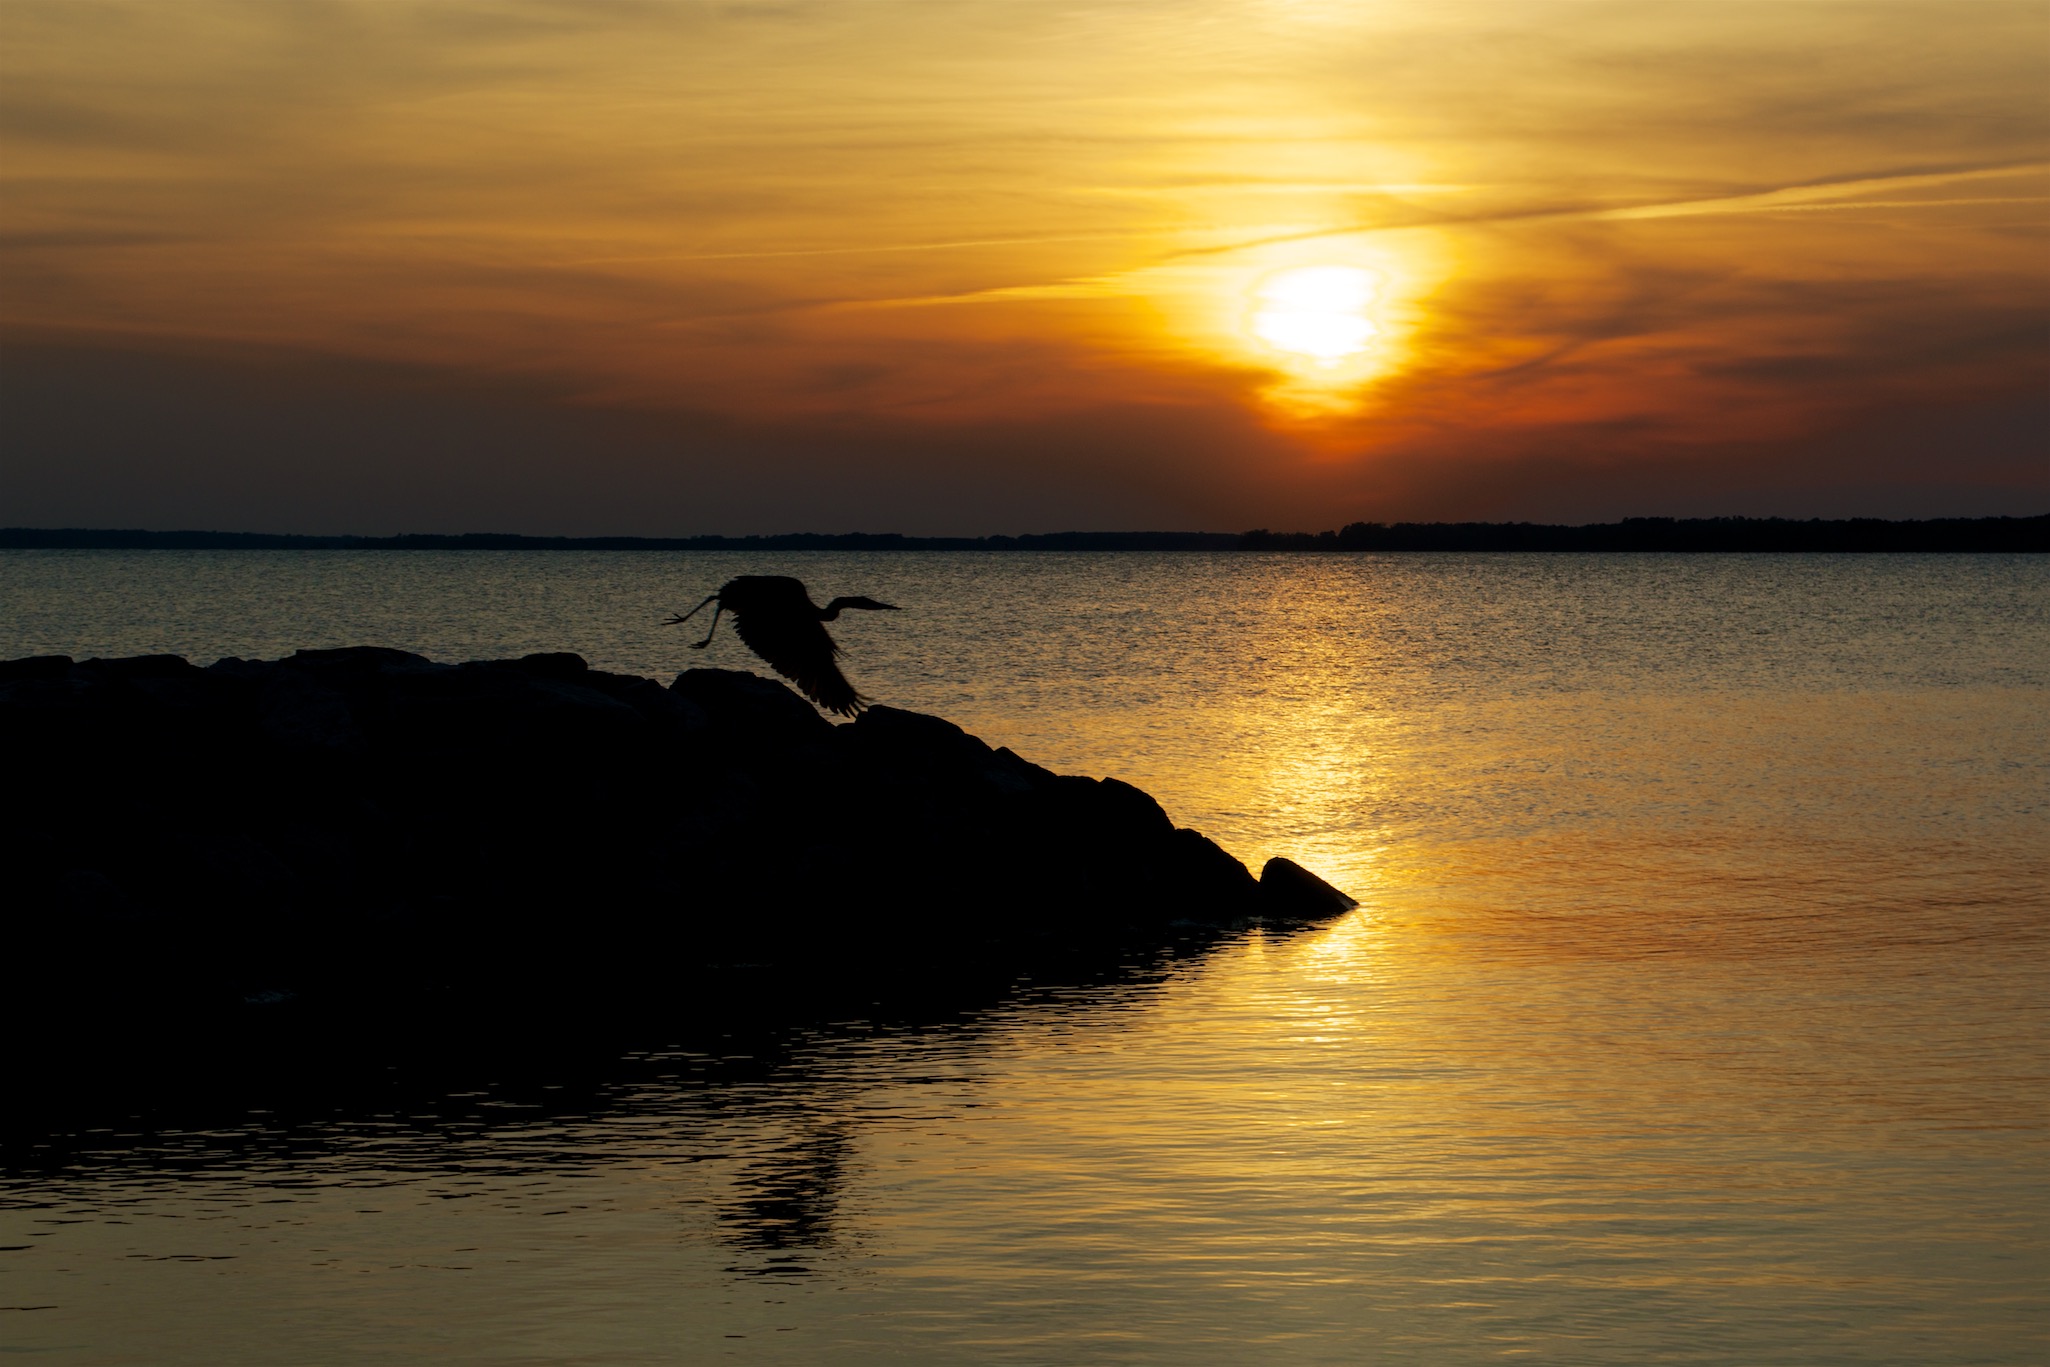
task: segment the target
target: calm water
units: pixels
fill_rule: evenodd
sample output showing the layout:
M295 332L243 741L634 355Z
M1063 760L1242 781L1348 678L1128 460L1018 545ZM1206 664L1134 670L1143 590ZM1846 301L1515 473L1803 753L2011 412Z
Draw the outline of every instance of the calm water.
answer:
M73 1138L65 1160L1 1173L0 1348L55 1362L159 1364L582 1363L2028 1363L2050 1359L2050 1039L2050 560L2018 557L1458 557L0 552L0 655L178 652L199 660L368 641L456 659L573 648L598 666L665 677L690 664L751 665L729 636L700 656L655 621L739 572L796 572L823 595L866 592L907 609L842 622L850 677L884 702L941 713L1054 769L1129 778L1251 863L1287 853L1364 899L1359 913L1292 939L1249 933L1153 982L1030 991L969 1021L916 1029L859 1021L781 1041L773 1060L647 1047L609 1073L337 1109L330 1120L237 1115L185 1131L152 1120Z

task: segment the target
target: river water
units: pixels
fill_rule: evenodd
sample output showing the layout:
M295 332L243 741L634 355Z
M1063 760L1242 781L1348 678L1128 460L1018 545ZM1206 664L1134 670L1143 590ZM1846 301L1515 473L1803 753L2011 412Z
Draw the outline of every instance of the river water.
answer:
M357 1096L321 1115L225 1114L185 1126L148 1113L20 1149L0 1173L0 1348L33 1361L104 1364L1208 1363L2029 1363L2050 1359L2050 560L2038 557L0 552L0 652L274 657L299 647L379 643L451 660L576 649L595 666L664 678L692 664L752 667L726 630L705 653L657 621L738 573L797 573L823 597L866 593L904 608L837 624L854 683L885 703L939 713L1052 769L1129 779L1251 864L1285 853L1361 898L1357 913L1291 937L1251 931L1143 979L1035 987L960 1020L853 1020L721 1049L646 1039L597 1075L467 1080L384 1107Z

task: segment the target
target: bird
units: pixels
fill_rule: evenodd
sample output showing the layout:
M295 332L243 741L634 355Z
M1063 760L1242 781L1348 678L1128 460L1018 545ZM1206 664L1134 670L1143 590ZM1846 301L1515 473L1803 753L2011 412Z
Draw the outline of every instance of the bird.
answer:
M843 652L821 624L836 620L843 609L900 610L894 605L859 596L834 597L823 610L814 604L801 580L785 576L747 575L733 578L689 612L670 616L665 625L682 624L708 605L717 605L709 634L691 647L702 650L711 644L721 613L733 613L740 638L778 673L791 680L815 704L834 714L853 717L870 703L848 683L834 660Z

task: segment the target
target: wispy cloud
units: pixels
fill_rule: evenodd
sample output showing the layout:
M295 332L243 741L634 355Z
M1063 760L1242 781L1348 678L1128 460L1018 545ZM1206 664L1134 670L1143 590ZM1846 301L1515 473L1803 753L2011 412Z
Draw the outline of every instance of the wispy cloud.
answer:
M564 264L579 266L634 263L738 261L956 251L993 247L1055 245L1064 243L1130 240L1159 235L1157 230L1131 229L1105 232L1016 237L977 238L947 241L849 245L817 247L713 252L660 252L578 257Z
M1174 257L1214 256L1283 244L1362 235L1554 222L1624 222L1693 217L1859 208L1931 208L1987 204L2050 202L2043 196L2017 196L1869 201L1858 197L1991 179L2050 174L2050 162L2029 162L1993 167L1978 166L1898 175L1866 175L1724 195L1615 206L1578 202L1465 214L1416 216L1371 223L1356 222L1179 250Z

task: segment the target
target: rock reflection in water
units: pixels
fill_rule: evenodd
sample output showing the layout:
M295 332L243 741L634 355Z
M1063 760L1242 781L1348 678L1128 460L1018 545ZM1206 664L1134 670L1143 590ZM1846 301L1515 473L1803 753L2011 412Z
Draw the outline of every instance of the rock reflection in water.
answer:
M770 1256L761 1265L737 1265L729 1270L739 1273L803 1273L812 1270L803 1253L832 1247L836 1241L836 1216L852 1148L850 1134L844 1125L805 1123L787 1142L744 1162L734 1176L730 1193L717 1208L722 1234L737 1249Z

